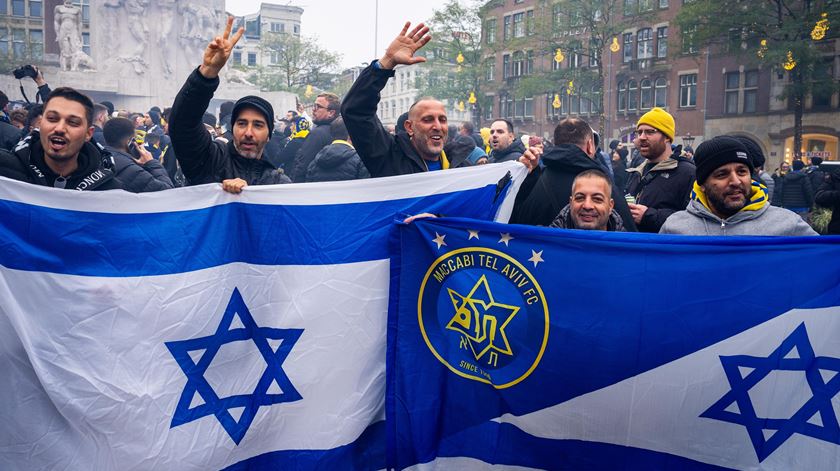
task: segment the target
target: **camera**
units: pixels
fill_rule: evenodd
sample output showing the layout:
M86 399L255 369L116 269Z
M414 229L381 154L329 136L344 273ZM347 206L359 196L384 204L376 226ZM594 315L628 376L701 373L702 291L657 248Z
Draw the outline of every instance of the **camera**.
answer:
M20 80L25 77L29 77L35 79L38 73L32 65L26 64L16 69L12 72L15 78Z

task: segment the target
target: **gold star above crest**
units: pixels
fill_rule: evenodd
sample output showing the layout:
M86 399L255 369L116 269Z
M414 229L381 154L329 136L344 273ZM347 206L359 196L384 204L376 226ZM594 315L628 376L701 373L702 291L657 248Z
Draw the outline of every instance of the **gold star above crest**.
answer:
M468 240L472 240L473 238L478 239L479 239L479 231L475 230L468 230L469 236Z
M443 246L447 246L447 245L444 240L446 236L447 235L441 235L436 232L436 236L433 240L433 242L437 244L437 248L439 249Z
M507 246L509 247L509 242L515 238L508 233L501 233L501 238L498 243L503 243Z
M535 252L537 251L532 250L532 257L528 260L533 263L535 268L537 267L539 263L545 262L543 258L542 257L543 251Z

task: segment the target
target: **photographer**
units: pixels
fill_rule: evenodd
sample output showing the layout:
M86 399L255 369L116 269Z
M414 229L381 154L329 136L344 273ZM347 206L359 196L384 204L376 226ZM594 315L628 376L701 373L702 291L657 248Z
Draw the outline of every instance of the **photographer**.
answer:
M134 126L130 120L123 118L114 118L105 123L103 131L104 137L108 149L114 159L116 176L123 184L123 189L136 193L159 191L173 188L172 182L163 166L142 146L138 145L134 139Z
M815 195L815 202L821 206L832 209L832 216L827 229L827 234L840 234L840 163L836 162L825 162L821 164L820 168L825 174L824 180L818 188Z
M40 70L35 65L26 64L14 70L13 74L16 79L21 80L25 77L31 78L35 83L38 88L36 95L36 102L46 102L51 90L44 78ZM21 92L24 99L28 102L28 100L21 83Z

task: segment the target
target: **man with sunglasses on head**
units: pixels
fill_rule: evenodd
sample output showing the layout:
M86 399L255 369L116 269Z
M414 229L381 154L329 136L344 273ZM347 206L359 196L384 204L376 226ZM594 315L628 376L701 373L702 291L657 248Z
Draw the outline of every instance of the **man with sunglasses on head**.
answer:
M671 145L675 135L675 120L669 113L660 108L653 108L639 119L636 130L637 134L635 144L645 161L637 167L628 169L627 195L631 196L636 200L628 205L637 228L643 232L657 233L670 215L687 207L695 176L695 166L689 161L672 154Z
M299 183L306 181L306 174L310 164L321 149L332 143L330 128L331 123L340 115L341 101L337 95L330 93L323 93L317 96L312 108L312 121L315 126L305 139L295 159L294 170L291 174L292 181Z

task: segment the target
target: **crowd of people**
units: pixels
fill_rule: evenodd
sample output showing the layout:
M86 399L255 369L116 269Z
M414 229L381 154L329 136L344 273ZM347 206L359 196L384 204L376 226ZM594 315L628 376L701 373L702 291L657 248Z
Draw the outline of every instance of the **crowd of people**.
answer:
M604 149L600 136L581 118L568 118L558 122L551 143L537 136L517 136L512 122L498 118L479 130L470 122L450 126L443 102L431 97L420 98L391 130L383 126L376 114L381 90L394 75L394 67L426 60L414 54L430 40L429 30L422 23L412 29L408 22L383 55L364 70L343 99L331 93L318 94L308 113L303 105L277 117L271 103L256 95L221 104L218 117L207 110L219 83L219 75L244 31L233 32L230 18L224 32L208 44L201 64L190 74L170 107L153 107L142 114L116 109L110 102L95 103L81 92L64 86L51 90L39 70L34 78L43 104L8 111L8 99L0 92L0 104L5 111L0 117L0 176L44 186L84 191L118 189L139 193L217 182L226 191L237 194L250 185L349 180L445 170L512 161L522 162L530 171L518 192L510 222L573 229L699 235L817 235L809 222L817 206L834 211L823 233L840 234L840 171L823 169L819 160L785 162L772 176L764 170L765 158L759 144L740 135L712 136L695 149L673 145L678 123L665 109L654 108L639 118L632 147L613 141Z

